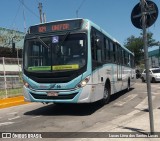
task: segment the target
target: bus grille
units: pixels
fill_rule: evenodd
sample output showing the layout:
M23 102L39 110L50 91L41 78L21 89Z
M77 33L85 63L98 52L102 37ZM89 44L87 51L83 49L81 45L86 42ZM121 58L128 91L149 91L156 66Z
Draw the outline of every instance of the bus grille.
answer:
M72 94L66 95L53 96L49 96L40 94L30 93L35 99L44 99L57 100L71 99L72 99L79 93L77 92Z

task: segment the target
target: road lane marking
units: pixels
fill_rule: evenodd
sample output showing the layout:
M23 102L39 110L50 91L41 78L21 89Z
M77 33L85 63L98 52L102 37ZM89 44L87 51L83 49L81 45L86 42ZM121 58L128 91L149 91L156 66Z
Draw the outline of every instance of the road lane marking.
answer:
M151 85L151 87L154 87L158 89L160 88L158 85Z
M34 118L38 118L42 116L33 116L35 117L31 117Z
M10 125L16 122L2 122L4 123L0 123L0 126L9 125Z
M139 110L135 110L131 112L126 115L132 116L140 112Z
M17 117L9 118L8 119L8 120L12 120L20 118L20 116L15 116Z
M18 112L14 112L10 113L7 113L7 115L11 115L18 114Z
M158 95L160 94L160 92L151 92L151 94Z
M138 94L133 94L131 95L130 95L126 97L120 101L116 102L114 105L118 106L122 106L129 101L130 101L136 97L137 95Z
M135 107L136 109L143 110L148 108L148 97L147 97ZM155 96L152 96L152 100L156 99L155 98Z

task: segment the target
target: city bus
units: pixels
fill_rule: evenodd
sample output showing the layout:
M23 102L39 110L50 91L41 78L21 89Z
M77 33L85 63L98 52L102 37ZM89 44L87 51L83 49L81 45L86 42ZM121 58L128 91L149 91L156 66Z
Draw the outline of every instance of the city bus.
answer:
M102 104L109 103L111 95L126 89L128 91L135 81L134 54L127 49L100 27L88 19L77 19L70 19L39 24L29 27L28 32L25 36L23 54L23 78L24 82L23 91L25 101L48 103L53 103L57 104L62 103L90 103L98 101Z

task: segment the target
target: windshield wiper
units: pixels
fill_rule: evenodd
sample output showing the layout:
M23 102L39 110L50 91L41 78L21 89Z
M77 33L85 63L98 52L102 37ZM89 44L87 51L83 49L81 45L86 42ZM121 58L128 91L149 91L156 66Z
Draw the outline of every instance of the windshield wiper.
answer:
M35 37L47 48L51 48L47 45L46 44L38 35L34 35L34 37Z
M61 43L56 45L56 46L59 50L58 51L60 50L60 48L64 43L64 42L67 38L70 33L71 32L66 32L66 33L63 38Z
M70 33L71 32L67 32L64 37L61 43L61 47L62 46L64 42L67 38Z

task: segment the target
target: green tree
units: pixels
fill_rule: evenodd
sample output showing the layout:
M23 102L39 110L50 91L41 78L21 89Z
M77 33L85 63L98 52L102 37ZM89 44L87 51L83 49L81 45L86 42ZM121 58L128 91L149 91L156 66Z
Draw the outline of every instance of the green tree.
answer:
M141 35L138 37L133 36L133 35L128 38L127 39L125 43L124 42L124 46L134 53L135 57L135 63L136 65L140 65L140 62L145 59L144 58L143 41L143 36L141 32ZM148 43L148 47L158 46L158 40L157 42L154 38L153 40L153 33L149 32L147 33Z

